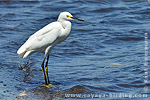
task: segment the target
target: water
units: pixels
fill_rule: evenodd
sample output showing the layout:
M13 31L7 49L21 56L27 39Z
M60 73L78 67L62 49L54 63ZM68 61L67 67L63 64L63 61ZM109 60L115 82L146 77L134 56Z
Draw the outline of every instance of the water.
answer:
M15 100L19 99L28 100L77 100L80 98L74 97L65 97L65 94L82 94L82 99L91 100L130 100L149 100L150 97L136 97L136 95L150 94L149 73L150 71L148 67L143 65L150 62L145 62L145 46L147 46L149 51L149 45L146 45L145 41L150 43L149 39L145 40L145 36L149 38L150 30L150 4L145 0L0 0L0 57L0 80L0 100ZM57 88L46 88L40 85L44 84L44 80L40 66L43 58L43 53L36 53L26 59L18 58L16 53L18 48L24 43L29 36L44 26L53 21L57 20L58 14L63 11L69 11L75 16L84 19L84 22L72 21L72 29L70 37L64 42L58 45L52 50L49 63L49 75L51 83ZM119 98L116 96L111 97L111 94L120 94L122 93L134 96L129 98L123 96ZM98 95L97 97L92 98L91 94ZM90 93L90 97L86 96ZM148 83L144 82L146 79ZM148 35L144 34L148 32Z

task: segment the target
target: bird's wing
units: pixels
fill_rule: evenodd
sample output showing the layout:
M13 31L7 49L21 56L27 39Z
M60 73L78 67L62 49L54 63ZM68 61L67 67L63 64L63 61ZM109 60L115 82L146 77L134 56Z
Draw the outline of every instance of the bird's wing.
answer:
M59 22L54 22L50 24L49 24L35 33L31 36L29 38L24 44L23 47L26 48L27 51L32 50L36 51L43 50L47 47L53 44L57 39L59 35L60 33L61 35L61 29L62 27Z
M41 36L45 34L46 34L54 29L56 26L56 25L60 24L57 22L53 22L49 24L44 27L36 32L32 35L30 36L28 40L29 40L36 36L39 37L37 36Z

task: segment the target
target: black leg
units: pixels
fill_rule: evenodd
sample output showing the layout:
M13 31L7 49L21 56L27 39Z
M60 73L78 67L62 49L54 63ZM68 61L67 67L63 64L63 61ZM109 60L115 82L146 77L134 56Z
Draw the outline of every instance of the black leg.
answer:
M47 80L45 73L44 64L46 56L45 54L43 61L41 65L42 70L45 81L45 84L48 85Z
M48 75L48 66L47 68L48 65L49 55L48 53L47 58L46 65L45 66L45 70L47 79L47 83L50 84L49 78Z

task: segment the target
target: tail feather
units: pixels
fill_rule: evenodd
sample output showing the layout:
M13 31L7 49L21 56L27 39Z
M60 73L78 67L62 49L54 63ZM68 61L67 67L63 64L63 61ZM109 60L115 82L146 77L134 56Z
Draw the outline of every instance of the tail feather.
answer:
M23 44L18 50L17 53L18 55L24 53L26 50L27 52L27 50Z
M18 53L18 57L22 57L22 59L27 51L24 52L19 54Z
M34 52L32 51L26 51L23 56L23 58L25 58Z
M17 57L20 57L25 58L33 53L33 51L26 51L17 55L19 56Z
M23 44L18 50L17 53L19 58L20 57L25 58L24 56L27 52L27 50L24 46Z

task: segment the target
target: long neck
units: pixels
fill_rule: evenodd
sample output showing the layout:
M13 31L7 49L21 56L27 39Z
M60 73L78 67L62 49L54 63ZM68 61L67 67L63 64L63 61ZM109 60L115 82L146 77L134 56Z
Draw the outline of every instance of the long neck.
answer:
M65 34L65 35L69 35L69 34L71 30L71 22L66 20L60 20L57 22L60 22L63 28L63 30Z

